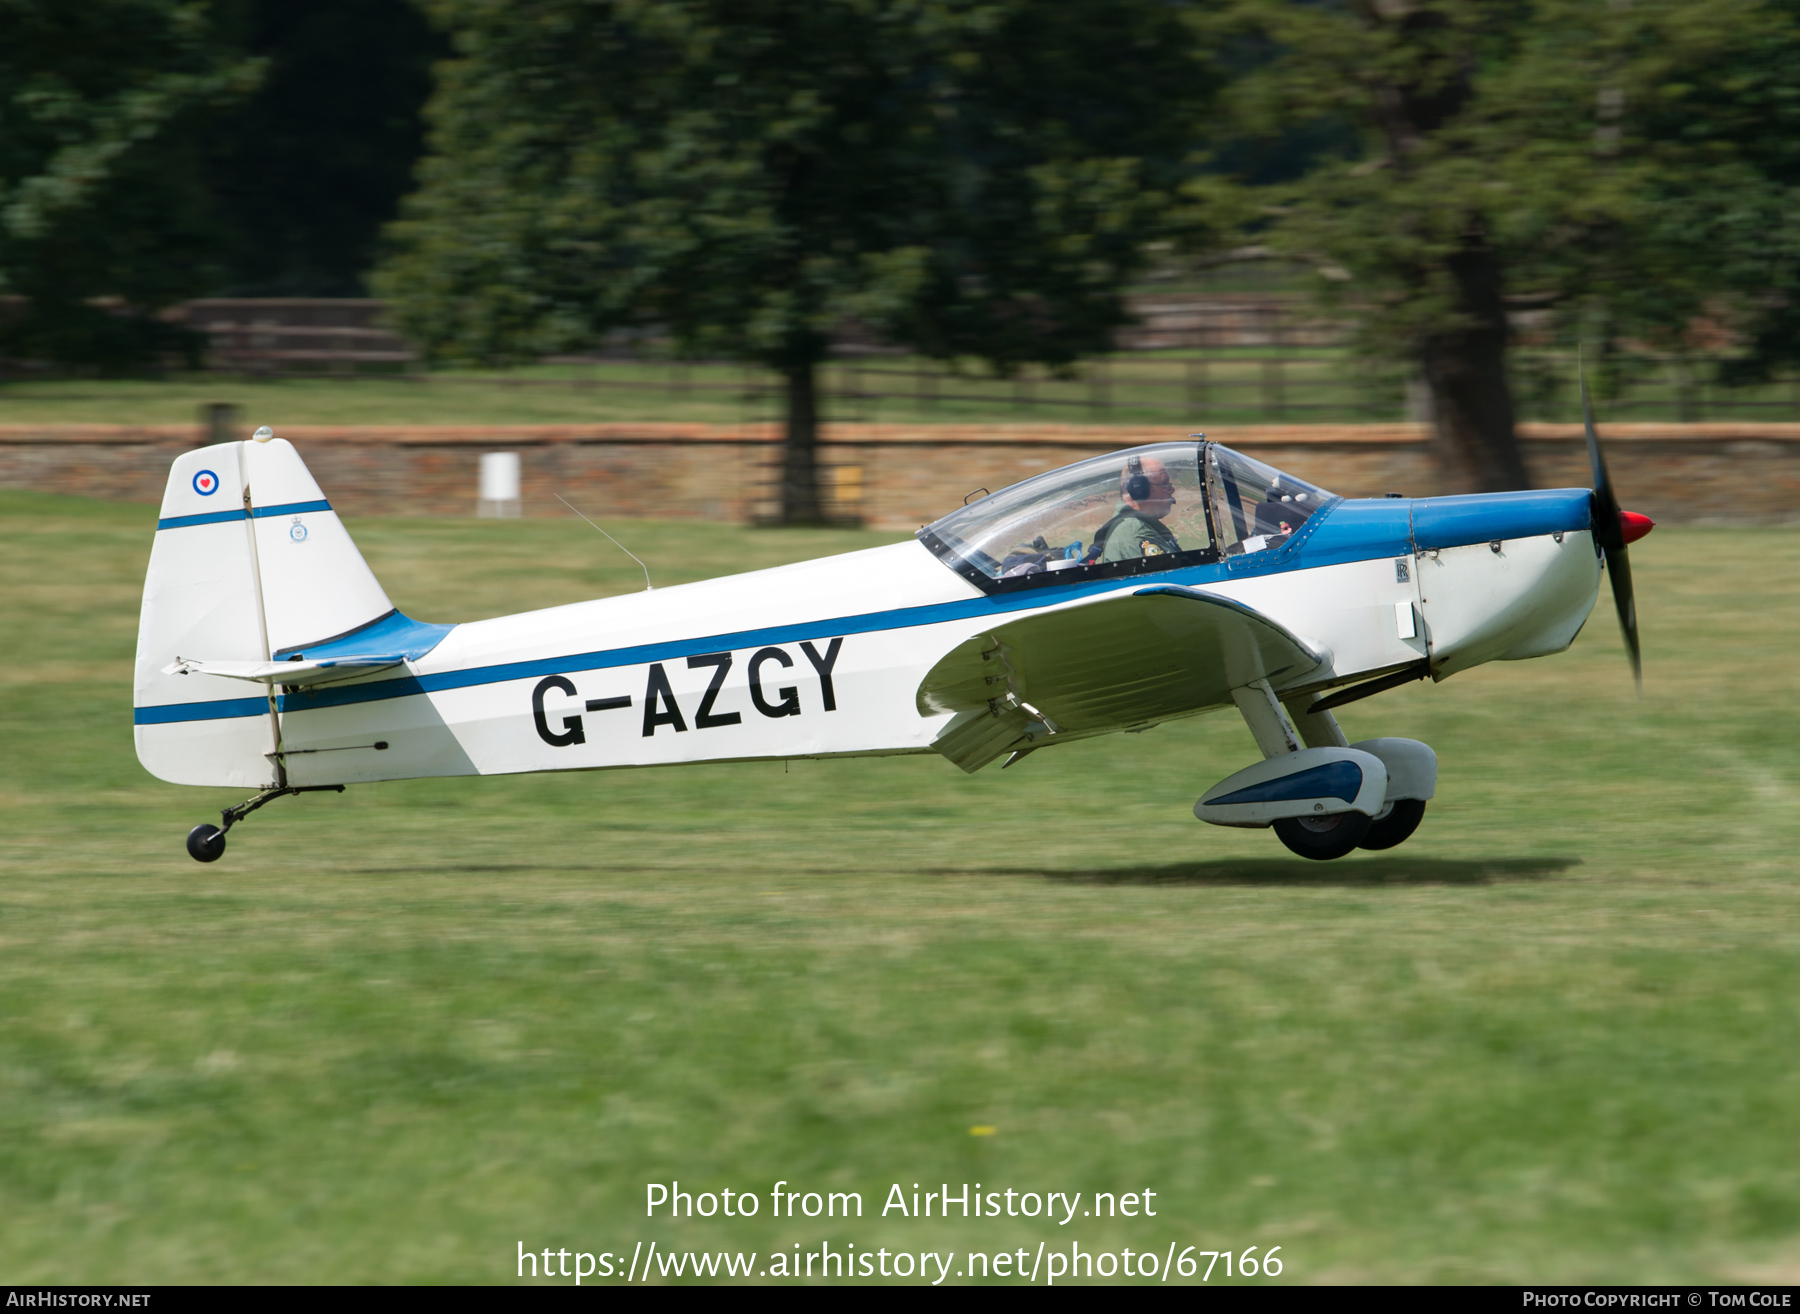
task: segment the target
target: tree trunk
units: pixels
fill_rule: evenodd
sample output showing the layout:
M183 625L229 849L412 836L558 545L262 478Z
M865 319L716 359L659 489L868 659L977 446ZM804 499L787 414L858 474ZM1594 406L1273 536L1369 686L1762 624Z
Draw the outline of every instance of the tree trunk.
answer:
M1461 324L1427 336L1422 345L1421 366L1431 393L1439 459L1455 491L1488 492L1531 487L1515 434L1515 416L1504 364L1508 329L1502 300L1499 260L1477 229L1449 261Z
M815 363L807 362L786 366L786 424L783 454L780 521L784 524L818 524L824 520L819 494L816 453L818 432L818 414Z

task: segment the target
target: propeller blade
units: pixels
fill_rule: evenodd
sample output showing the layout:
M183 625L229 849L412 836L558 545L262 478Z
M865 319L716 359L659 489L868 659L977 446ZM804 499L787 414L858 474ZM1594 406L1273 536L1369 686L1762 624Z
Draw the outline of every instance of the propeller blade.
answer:
M1580 387L1586 438L1594 489L1593 531L1602 548L1610 554L1615 549L1623 549L1624 541L1620 517L1620 507L1613 489L1596 431L1588 388L1583 370L1580 374Z
M1616 609L1638 692L1642 694L1641 648L1637 628L1635 602L1626 546L1625 525L1598 440L1588 389L1583 370L1580 381L1586 440L1594 482L1592 519L1593 533L1604 554Z
M1642 695L1642 676L1641 653L1631 575L1626 549L1622 546L1616 550L1607 551L1606 560L1614 601L1638 693Z

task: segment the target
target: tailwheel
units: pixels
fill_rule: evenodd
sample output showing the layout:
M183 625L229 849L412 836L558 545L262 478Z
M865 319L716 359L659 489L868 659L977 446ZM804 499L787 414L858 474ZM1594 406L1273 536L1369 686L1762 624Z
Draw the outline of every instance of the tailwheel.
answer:
M1277 819L1272 824L1274 831L1283 844L1297 855L1313 860L1328 860L1345 856L1363 843L1370 830L1371 820L1366 814L1351 810L1336 814Z
M1420 824L1426 808L1425 799L1402 799L1395 801L1373 820L1366 835L1359 847L1370 850L1386 850L1397 846L1410 837Z
M224 852L226 845L226 836L222 828L203 822L189 832L186 842L187 852L197 861L209 863L217 860Z
M209 864L222 856L226 846L226 832L251 813L278 798L310 792L343 792L345 786L340 785L307 786L276 785L266 789L245 802L221 811L222 827L204 823L192 828L186 839L187 852L197 861Z

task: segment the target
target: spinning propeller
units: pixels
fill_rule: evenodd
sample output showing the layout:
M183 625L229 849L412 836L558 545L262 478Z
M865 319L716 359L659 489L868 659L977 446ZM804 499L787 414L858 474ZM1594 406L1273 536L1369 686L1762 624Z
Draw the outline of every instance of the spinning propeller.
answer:
M1583 372L1580 379L1586 441L1594 483L1592 523L1595 539L1604 554L1617 612L1638 690L1642 694L1641 653L1630 570L1626 547L1649 532L1654 523L1648 516L1621 510L1614 492L1597 436L1588 390Z

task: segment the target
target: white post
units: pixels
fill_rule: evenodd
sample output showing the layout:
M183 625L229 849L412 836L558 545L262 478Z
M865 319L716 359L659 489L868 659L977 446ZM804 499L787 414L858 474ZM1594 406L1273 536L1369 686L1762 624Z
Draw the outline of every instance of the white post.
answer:
M478 516L484 518L517 518L521 516L520 475L520 458L517 452L494 452L481 455L478 500Z

